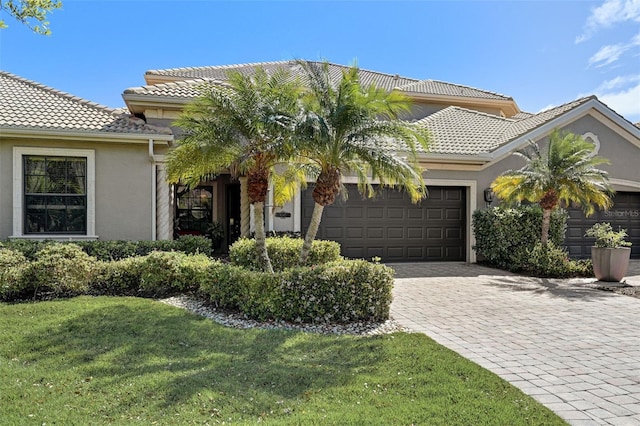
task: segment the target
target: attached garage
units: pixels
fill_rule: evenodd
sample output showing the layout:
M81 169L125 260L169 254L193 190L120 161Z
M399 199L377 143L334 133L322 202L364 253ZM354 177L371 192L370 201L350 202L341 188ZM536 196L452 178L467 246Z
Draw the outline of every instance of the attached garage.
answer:
M606 211L598 211L590 217L586 217L580 209L570 209L566 235L565 242L571 256L578 258L586 258L590 257L591 247L593 243L594 239L584 237L585 231L598 222L610 222L614 230L622 229L626 229L629 236L628 240L632 242L631 251L632 258L640 258L640 192L617 192L614 198L614 206L610 209Z
M355 185L347 185L349 196L347 202L339 200L334 204L325 208L317 238L338 241L342 247L342 253L345 257L370 259L378 256L385 262L414 261L464 261L466 257L466 187L429 187L429 197L418 204L413 204L406 193L389 189L383 189L375 199L363 199ZM313 211L314 203L311 195L313 188L309 188L302 195L302 231L306 232Z

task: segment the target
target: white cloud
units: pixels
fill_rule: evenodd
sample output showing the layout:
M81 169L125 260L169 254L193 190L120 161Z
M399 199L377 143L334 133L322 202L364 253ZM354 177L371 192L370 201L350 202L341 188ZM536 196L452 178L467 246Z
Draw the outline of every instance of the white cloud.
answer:
M606 45L599 49L588 61L589 66L595 65L595 67L602 67L617 61L623 53L637 46L640 46L640 33L638 33L627 43L620 43L612 45Z
M555 104L550 104L542 108L538 111L535 113L537 114L541 112L543 112L551 109L557 107L555 106L559 106Z
M607 81L600 85L596 90L596 94L599 99L619 114L630 120L635 122L640 120L640 74L635 75L626 76Z
M597 31L601 28L607 28L618 22L633 21L640 22L640 0L605 0L602 5L592 10L591 14L587 20L582 34L576 38L575 42L580 43L588 39Z

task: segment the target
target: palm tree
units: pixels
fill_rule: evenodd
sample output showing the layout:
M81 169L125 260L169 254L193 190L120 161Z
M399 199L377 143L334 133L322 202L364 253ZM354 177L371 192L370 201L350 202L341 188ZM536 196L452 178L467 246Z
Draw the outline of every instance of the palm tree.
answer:
M399 119L399 115L410 110L410 99L396 90L389 92L371 86L366 88L361 85L357 67L353 66L343 72L340 81L333 84L328 63L305 62L299 61L308 90L303 99L305 113L298 124L299 154L315 167L317 177L312 195L315 203L313 213L300 256L301 265L305 263L318 230L324 207L333 204L342 187L342 175L353 172L358 180L358 189L364 196L373 196L374 190L371 181L376 178L384 186L395 186L405 188L414 203L426 196L422 172L416 159L416 151L418 147L426 149L428 137L426 130Z
M559 205L568 206L573 203L582 207L586 215L592 215L596 207L607 208L613 204L611 198L613 191L609 184L607 172L596 168L601 164L608 164L608 160L594 154L595 146L577 135L556 130L551 133L545 153L538 144L530 141L530 149L521 150L515 154L525 159L526 165L518 170L510 170L497 177L491 185L491 188L497 196L509 204L526 201L539 204L543 211L541 241L545 246L548 242L551 212Z
M177 147L168 154L168 180L173 183L180 182L189 186L196 186L202 177L227 171L236 176L243 174L247 176L247 190L249 202L254 206L254 226L257 250L266 271L274 272L265 245L264 205L273 169L278 163L287 162L294 152L291 142L294 119L298 114L300 87L299 83L283 70L277 71L270 75L263 69L259 68L252 75L246 75L236 72L229 73L227 84L208 84L202 88L204 94L187 106L174 124L186 131Z

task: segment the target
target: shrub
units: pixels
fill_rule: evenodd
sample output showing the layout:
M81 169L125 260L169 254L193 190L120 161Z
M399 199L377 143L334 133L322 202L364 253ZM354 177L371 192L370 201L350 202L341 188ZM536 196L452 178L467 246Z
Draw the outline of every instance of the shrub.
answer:
M606 248L617 248L628 247L632 245L632 243L625 240L628 235L625 228L614 232L610 223L596 223L586 231L585 236L595 238L595 247Z
M300 252L303 244L303 240L298 238L282 237L271 237L266 239L267 248L274 270L279 271L298 266ZM255 240L243 238L235 242L230 248L229 254L231 262L235 265L244 267L251 270L258 271L262 269L258 255L255 246ZM340 259L340 246L338 242L317 240L313 242L313 245L306 265L315 265L322 264Z
M138 296L140 293L141 265L143 261L143 257L129 257L124 259L109 261L99 261L96 266L96 272L95 277L90 285L91 293L95 295L130 296Z
M48 244L35 254L35 260L29 263L23 279L29 280L26 285L33 293L35 298L38 292L53 292L56 296L63 295L73 295L85 293L88 289L94 275L96 263L96 259L86 254L77 244Z
M209 273L200 289L213 303L224 308L238 309L250 318L261 320L268 319L316 323L366 321L379 321L388 319L393 281L393 270L383 265L370 263L363 260L340 260L313 267L298 267L274 274L246 270L237 266L215 262L209 268Z
M74 244L81 247L83 251L101 261L117 260L137 256L144 256L154 251L177 251L189 254L201 253L207 255L211 255L211 240L201 236L183 236L175 240L168 240L150 241L104 240L68 242L59 242L48 240L41 241L33 240L9 240L2 244L8 248L21 252L28 260L34 260L36 253L45 247L54 244Z
M22 278L28 262L24 255L20 252L4 248L0 248L0 300L12 300L16 298L20 298L24 293L26 280Z
M579 276L592 276L592 265L590 260L571 260L565 250L550 242L546 246L539 242L529 252L529 260L524 267L525 271L537 277L546 277L561 278Z
M166 252L154 251L141 259L140 267L140 291L145 295L156 297L165 296L176 292L180 292L197 290L209 264L210 266L211 261L207 256L199 254L194 255L190 255L180 252Z
M507 208L497 207L489 209L477 210L473 213L473 225L476 241L474 249L490 263L504 269L515 271L523 270L528 261L529 253L541 239L542 215L542 209L537 205L530 205L513 208ZM559 247L563 242L566 228L567 212L558 208L552 213L549 237L549 241Z

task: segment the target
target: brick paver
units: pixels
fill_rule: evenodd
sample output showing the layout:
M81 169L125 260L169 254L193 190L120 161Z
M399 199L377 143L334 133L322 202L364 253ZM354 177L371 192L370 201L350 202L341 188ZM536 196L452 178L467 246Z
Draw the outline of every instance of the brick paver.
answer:
M504 378L554 411L572 425L615 425L619 424L640 425L640 300L590 288L594 280L582 279L560 280L525 277L472 264L457 263L390 264L396 271L392 316L403 325L417 332L423 332L438 342ZM640 286L640 261L632 261L626 282Z

